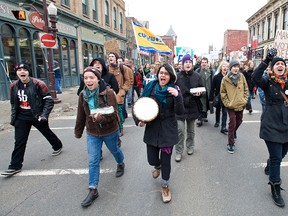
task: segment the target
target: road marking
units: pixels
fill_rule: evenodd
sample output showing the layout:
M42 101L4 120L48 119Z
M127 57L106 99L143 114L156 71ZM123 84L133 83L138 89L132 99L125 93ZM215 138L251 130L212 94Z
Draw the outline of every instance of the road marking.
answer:
M55 130L72 130L70 129L74 130L74 127L50 127L50 129ZM124 128L137 127L136 125L123 125ZM35 128L33 128L30 130L37 131L37 129Z
M267 163L253 163L252 166L254 168L266 167ZM288 162L281 162L281 167L285 167L288 166Z
M88 173L88 169L52 169L48 170L24 170L19 173L18 172L16 176L46 176L65 175L87 175ZM100 173L108 173L115 172L115 170L109 169L100 169Z
M41 176L47 176L66 175L87 175L88 173L88 169L52 169L48 170L24 170L14 175L17 176ZM251 164L252 168L262 168L266 167L267 163L253 163ZM111 173L116 171L112 169L100 169L100 173ZM288 166L288 162L282 162L281 165L281 167L286 167ZM2 176L0 177L6 177L4 176L0 175Z

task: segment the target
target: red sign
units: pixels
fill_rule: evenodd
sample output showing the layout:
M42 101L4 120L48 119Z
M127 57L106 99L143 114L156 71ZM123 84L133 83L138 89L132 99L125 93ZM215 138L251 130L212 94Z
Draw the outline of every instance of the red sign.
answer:
M29 18L30 23L37 28L41 30L43 30L43 28L45 25L45 21L42 19L43 15L38 13L38 12L33 11L33 12L30 13Z
M39 33L41 45L41 47L48 48L55 48L56 44L56 42L57 42L55 38L52 34L44 33L46 34L42 34L40 35Z

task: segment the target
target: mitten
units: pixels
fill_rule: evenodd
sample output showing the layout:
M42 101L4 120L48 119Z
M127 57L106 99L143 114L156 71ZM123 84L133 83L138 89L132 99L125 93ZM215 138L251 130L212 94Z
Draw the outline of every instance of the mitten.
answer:
M272 49L268 49L266 57L264 60L265 63L268 64L269 64L269 63L277 54L277 49L275 48L270 48Z

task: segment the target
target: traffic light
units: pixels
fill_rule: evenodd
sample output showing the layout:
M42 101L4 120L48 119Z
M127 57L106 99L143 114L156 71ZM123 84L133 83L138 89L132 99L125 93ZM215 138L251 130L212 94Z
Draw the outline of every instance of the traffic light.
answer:
M12 10L12 12L14 16L17 20L26 20L26 12L22 10Z

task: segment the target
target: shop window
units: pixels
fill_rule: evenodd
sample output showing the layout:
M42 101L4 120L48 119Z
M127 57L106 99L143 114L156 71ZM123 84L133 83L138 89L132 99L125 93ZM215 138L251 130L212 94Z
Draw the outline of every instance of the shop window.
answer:
M57 40L59 49L51 49L53 53L53 61L57 61L60 68L61 68L61 63L60 50L60 46L62 46L62 39L61 41L58 37Z
M98 46L95 46L94 51L94 58L100 57L99 56L99 51Z
M40 44L39 35L38 37L39 32L35 32L33 35L33 43L35 55L36 71L37 78L41 78L43 79L47 77L47 73L44 71L47 71L47 64L45 64L45 57L44 48L43 50L40 46Z
M1 28L2 42L3 46L4 56L5 69L11 80L13 80L17 79L17 75L14 72L15 65L18 63L18 59L16 55L15 38L15 33L10 25L4 24Z
M70 58L71 70L72 76L76 76L77 74L76 56L75 43L75 41L71 40L70 43Z
M103 47L100 47L99 52L99 57L104 59L104 52Z
M89 60L88 58L89 63L90 65L90 63L93 59L93 46L91 45L89 45Z
M86 43L84 43L83 46L82 50L83 60L83 68L87 68L85 67L89 66L88 60L89 62L88 55L88 47Z
M63 74L66 75L70 75L69 69L68 56L68 42L66 38L63 38L62 41L62 45L61 43L62 49L62 60L63 66L62 64Z
M33 69L31 59L32 61L31 53L31 49L29 37L29 33L26 28L21 28L19 31L19 44L21 57L21 61L26 63L27 64ZM32 76L35 77L35 73L33 72L32 71Z

